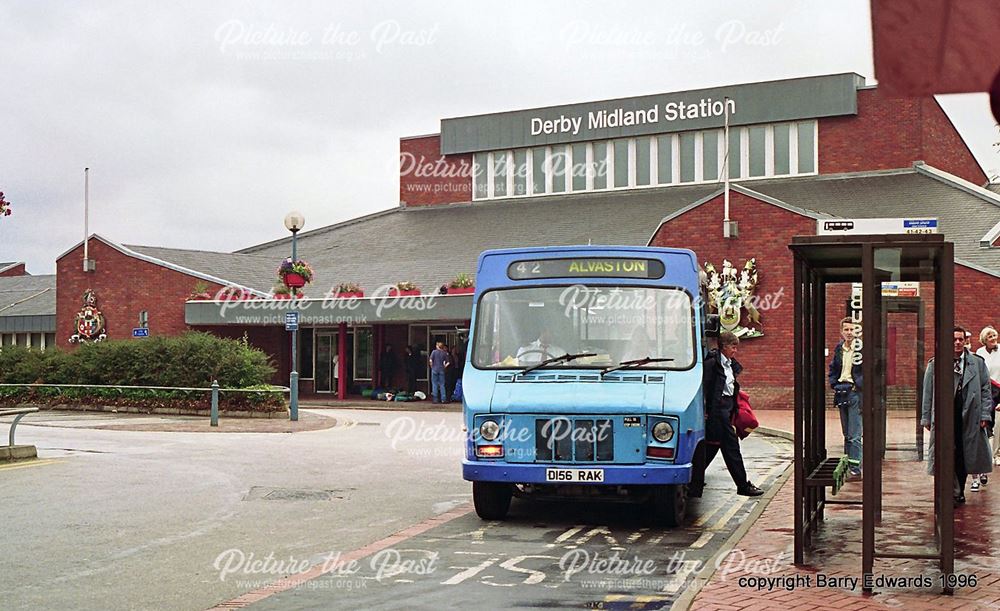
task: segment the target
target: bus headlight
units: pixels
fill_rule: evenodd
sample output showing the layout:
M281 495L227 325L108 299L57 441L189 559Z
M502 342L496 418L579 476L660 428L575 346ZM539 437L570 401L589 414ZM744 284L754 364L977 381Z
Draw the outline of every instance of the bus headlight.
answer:
M499 425L494 420L485 420L480 427L480 433L483 439L487 441L493 441L498 437L500 429Z
M652 435L656 441L663 443L669 442L672 438L674 434L674 430L671 424L666 421L660 421L653 426Z

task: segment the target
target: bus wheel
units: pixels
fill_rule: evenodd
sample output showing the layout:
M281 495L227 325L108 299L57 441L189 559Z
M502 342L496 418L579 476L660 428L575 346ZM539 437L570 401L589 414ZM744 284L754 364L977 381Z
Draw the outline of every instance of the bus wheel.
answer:
M508 512L512 496L512 489L511 484L491 482L473 481L473 497L475 509L480 518L488 520L501 520L505 518Z
M652 516L654 523L661 526L674 527L680 526L685 519L687 506L686 485L664 485L654 489L651 501Z

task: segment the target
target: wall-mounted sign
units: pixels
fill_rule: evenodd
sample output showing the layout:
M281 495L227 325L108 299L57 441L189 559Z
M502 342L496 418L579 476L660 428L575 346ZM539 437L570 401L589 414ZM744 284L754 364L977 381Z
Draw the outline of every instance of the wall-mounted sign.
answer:
M759 312L754 293L759 281L755 258L750 258L739 270L725 259L720 273L711 262L704 263L707 276L708 311L716 313L720 316L720 325L723 330L732 332L742 339L759 337L763 336Z
M87 289L82 296L83 305L74 318L75 333L69 337L69 343L80 343L90 341L98 342L106 339L105 326L105 317L97 307L97 299L96 294L92 289Z
M818 219L817 224L817 235L866 235L919 234L938 234L938 218L864 218L862 219Z
M621 278L654 279L662 278L666 270L662 261L651 259L600 257L582 257L578 258L569 258L515 261L508 266L508 277L513 280L598 277L603 278Z
M864 77L851 73L839 74L660 94L441 120L441 154L451 154L495 150L724 127L727 111L730 125L737 126L857 114L857 87L864 85Z
M919 282L883 282L881 292L883 297L920 297L920 289Z
M140 327L138 328L133 328L132 333L132 338L143 338L149 336L149 329Z

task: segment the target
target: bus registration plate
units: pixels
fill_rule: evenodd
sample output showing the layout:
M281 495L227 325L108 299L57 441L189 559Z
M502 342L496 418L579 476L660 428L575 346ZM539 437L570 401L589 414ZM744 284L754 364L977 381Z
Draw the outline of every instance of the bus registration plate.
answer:
M581 482L602 483L604 480L604 469L559 469L551 468L546 470L546 482Z

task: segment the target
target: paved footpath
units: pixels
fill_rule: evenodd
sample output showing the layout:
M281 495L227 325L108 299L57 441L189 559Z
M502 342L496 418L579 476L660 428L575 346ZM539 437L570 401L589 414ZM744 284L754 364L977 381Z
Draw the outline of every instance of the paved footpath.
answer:
M743 562L725 564L713 574L694 600L690 609L720 611L781 609L785 611L800 609L850 611L857 609L953 609L1000 610L1000 471L992 482L978 492L967 492L968 503L956 509L956 571L966 583L955 589L954 597L940 594L940 575L933 561L877 559L874 570L875 577L926 577L933 585L927 588L876 587L873 595L865 595L857 580L861 573L861 512L848 506L828 506L826 520L816 538L816 552L807 556L808 566L793 566L793 479L787 481L754 525L735 546L746 553ZM928 493L930 478L922 472L926 463L899 461L888 465L886 473L900 475L886 485L884 506L887 516L877 534L877 542L888 546L917 545L932 541L932 528L925 519L932 505ZM792 423L791 412L763 412L758 415L762 426L788 430ZM860 499L861 482L849 482L836 499ZM832 417L828 426L834 440L839 432L839 421ZM759 587L760 578L774 578ZM832 453L836 451L836 443L827 443ZM826 587L817 584L828 577ZM901 430L910 430L904 422Z

